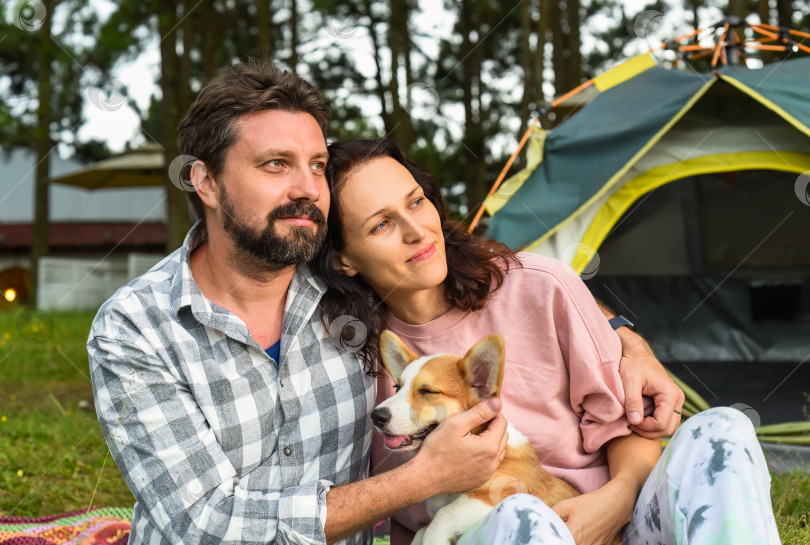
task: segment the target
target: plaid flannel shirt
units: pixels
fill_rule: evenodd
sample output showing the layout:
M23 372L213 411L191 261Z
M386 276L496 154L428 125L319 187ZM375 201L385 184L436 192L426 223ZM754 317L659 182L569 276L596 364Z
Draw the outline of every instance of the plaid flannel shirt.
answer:
M325 287L305 266L298 266L288 291L282 329L280 360L277 365L251 336L242 319L204 297L191 274L188 255L207 237L199 223L188 233L184 245L144 275L119 290L99 309L87 343L97 414L110 451L136 500L129 544L232 543L325 544L326 494L330 487L367 478L372 430L368 414L374 405L375 385L353 353L335 347L323 328L318 304ZM348 544L371 543L368 529L340 542Z

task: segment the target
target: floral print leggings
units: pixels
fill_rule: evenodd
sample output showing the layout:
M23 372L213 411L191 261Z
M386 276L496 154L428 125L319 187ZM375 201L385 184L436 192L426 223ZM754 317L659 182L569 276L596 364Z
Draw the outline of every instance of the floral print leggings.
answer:
M742 412L729 408L715 408L690 417L675 434L648 478L637 500L631 521L622 531L624 545L771 545L780 543L770 499L770 478L764 456L750 421ZM575 545L573 538L563 521L548 507L534 496L519 494L507 498L481 522L466 531L456 545L526 544Z

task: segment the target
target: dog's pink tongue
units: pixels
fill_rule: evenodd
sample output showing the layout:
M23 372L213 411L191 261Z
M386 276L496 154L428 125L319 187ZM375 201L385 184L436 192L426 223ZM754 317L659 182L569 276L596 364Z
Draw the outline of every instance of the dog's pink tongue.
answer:
M398 448L401 444L407 440L407 436L398 436L386 434L384 436L384 443L386 447L391 448Z

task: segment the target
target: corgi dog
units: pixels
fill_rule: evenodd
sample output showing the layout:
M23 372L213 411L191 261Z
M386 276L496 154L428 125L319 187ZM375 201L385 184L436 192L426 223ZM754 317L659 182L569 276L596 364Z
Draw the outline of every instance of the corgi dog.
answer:
M394 451L417 450L431 431L447 418L471 408L479 402L499 395L504 373L504 342L499 335L489 335L478 342L462 358L448 353L418 357L391 331L385 330L380 337L382 362L396 384L397 393L377 406L370 414L374 425L383 434L385 447ZM509 435L504 458L490 480L480 488L466 492L433 496L425 502L431 523L416 534L411 545L452 545L469 528L486 517L495 506L508 496L517 493L528 493L536 496L549 506L579 494L572 486L542 468L533 448L525 436L509 424L507 430ZM622 545L617 534L610 545ZM474 434L484 431L482 425Z

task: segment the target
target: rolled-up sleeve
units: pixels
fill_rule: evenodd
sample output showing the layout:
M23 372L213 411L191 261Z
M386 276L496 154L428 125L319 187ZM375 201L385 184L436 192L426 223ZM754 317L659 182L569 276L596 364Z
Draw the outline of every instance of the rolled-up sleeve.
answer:
M326 495L333 482L320 480L282 489L269 459L247 475L238 475L185 382L148 347L94 335L88 342L89 361L97 414L111 454L137 501L167 543L244 543L325 544Z
M606 443L614 438L631 434L625 412L625 396L619 373L619 364L621 357L621 343L589 291L582 281L571 268L561 264L557 276L559 283L553 298L555 323L560 347L569 369L571 407L579 417L584 450L589 453L595 453Z

